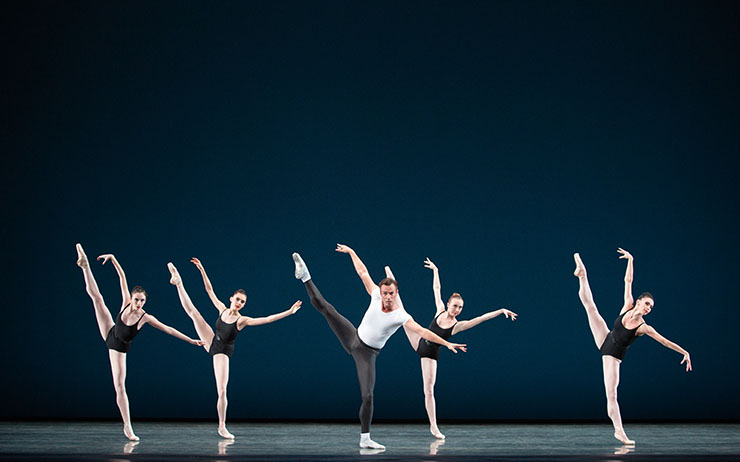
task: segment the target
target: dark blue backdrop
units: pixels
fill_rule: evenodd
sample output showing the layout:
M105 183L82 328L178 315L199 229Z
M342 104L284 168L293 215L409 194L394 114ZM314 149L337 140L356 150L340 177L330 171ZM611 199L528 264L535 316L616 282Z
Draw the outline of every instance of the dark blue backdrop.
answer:
M623 246L636 256L635 292L653 291L657 305L647 322L692 352L695 372L684 373L680 356L646 337L635 342L622 366L621 405L624 418L740 419L738 388L737 198L738 112L738 8L733 2L405 2L19 2L4 15L3 168L3 388L0 417L118 418L107 356L75 258L74 243L83 242L90 256L115 252L133 283L148 289L147 311L192 336L195 332L168 282L167 261L175 261L196 304L210 321L216 316L189 257L201 257L222 300L241 287L250 294L245 312L256 317L285 309L300 298L305 308L287 320L241 333L231 365L230 418L354 418L360 402L353 365L292 275L291 251L301 251L324 295L357 325L369 301L348 257L332 251L337 241L353 246L378 280L389 263L398 276L407 310L425 326L434 313L430 271L421 264L428 255L440 266L444 295L458 290L465 298L464 319L504 306L521 314L516 324L499 317L458 337L469 344L468 354L441 354L437 391L439 419L551 419L606 418L600 360L579 301L571 254L579 250L587 264L597 303L610 325L621 307L624 267L615 250ZM146 326L129 353L127 382L133 418L215 418L215 386L208 354ZM378 360L375 418L425 418L419 361L401 332L390 340ZM117 279L111 266L92 266L110 309L121 306Z

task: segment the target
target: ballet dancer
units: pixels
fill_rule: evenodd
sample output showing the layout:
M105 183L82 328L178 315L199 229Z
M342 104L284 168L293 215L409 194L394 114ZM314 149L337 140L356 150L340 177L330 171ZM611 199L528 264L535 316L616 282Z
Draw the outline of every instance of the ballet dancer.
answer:
M373 394L376 373L375 366L376 358L390 336L402 325L421 337L444 346L456 353L458 348L466 352L466 345L449 342L415 322L404 309L398 293L398 283L393 279L385 278L376 285L370 276L366 267L354 250L345 245L337 244L336 252L349 254L355 269L371 299L370 304L358 328L345 318L329 303L322 296L312 279L305 263L297 252L292 254L295 265L295 277L304 283L312 304L326 319L330 327L344 348L354 359L358 375L362 399L359 415L361 423L360 447L366 449L384 450L384 446L370 439L370 426L373 410Z
M514 321L518 315L509 310L503 308L486 313L470 320L458 321L457 317L462 311L464 302L461 295L456 292L449 297L446 308L441 296L441 285L437 266L428 257L424 263L425 267L433 270L433 289L436 307L436 313L428 329L447 341L451 336L474 327L483 322L494 318L502 314ZM430 424L430 431L437 439L444 439L445 435L440 432L436 420L436 405L434 392L437 370L437 362L440 352L440 344L430 342L404 326L407 336L412 347L420 357L426 408ZM395 279L390 268L386 266L386 276Z
M586 269L578 253L573 254L576 266L574 274L579 280L579 296L587 314L590 328L596 344L602 355L603 371L607 403L607 411L615 430L614 436L625 445L634 445L635 441L628 438L623 427L617 397L617 389L619 382L620 366L629 345L639 336L648 335L663 345L683 355L682 364L686 363L686 372L691 371L692 367L689 352L662 336L652 327L646 324L643 318L654 308L654 297L646 291L635 302L632 295L633 269L633 256L626 250L618 247L619 258L628 260L625 277L624 304L611 332L598 311L588 282Z
M131 442L140 440L134 433L130 419L129 402L125 387L126 373L126 360L131 342L141 329L147 323L164 332L194 345L204 345L201 341L192 339L173 328L164 324L152 315L147 313L143 309L146 299L146 293L142 287L134 286L130 293L124 271L114 255L106 254L96 257L104 264L110 260L118 274L123 301L115 321L106 305L91 271L87 257L79 242L76 246L78 256L77 263L83 272L87 292L93 302L96 317L100 333L109 350L109 356L116 395L116 401L121 414L124 425L124 434Z
M217 409L219 421L218 434L222 437L228 439L234 439L234 435L226 429L227 391L230 358L233 353L235 340L239 332L246 326L257 326L274 322L296 313L300 309L302 302L297 300L289 309L282 312L264 317L256 318L243 316L239 313L246 303L247 297L246 292L242 289L237 289L229 299L230 303L229 309L217 298L212 285L200 260L196 258L190 259L201 273L207 294L216 308L219 312L219 316L215 324L215 332L202 316L192 302L183 285L182 280L175 266L171 262L167 265L171 274L170 284L176 286L181 303L185 311L191 319L204 348L213 358L213 365L218 395L217 404Z

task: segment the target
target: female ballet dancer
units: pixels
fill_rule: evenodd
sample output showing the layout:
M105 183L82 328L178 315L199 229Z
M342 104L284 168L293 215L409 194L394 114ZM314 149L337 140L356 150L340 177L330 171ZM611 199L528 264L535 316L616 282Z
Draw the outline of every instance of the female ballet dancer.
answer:
M238 314L246 303L247 295L243 289L237 289L229 299L230 303L229 309L217 298L210 281L200 260L192 257L191 262L195 264L202 276L206 291L212 302L220 313L215 325L215 332L202 316L192 302L183 285L182 280L175 266L171 262L167 265L171 274L170 283L176 286L181 303L184 309L193 322L198 335L202 341L205 349L213 358L213 365L218 394L217 407L219 421L218 434L224 438L234 439L234 435L226 429L227 387L229 375L229 362L234 349L234 342L239 332L246 326L256 326L274 322L296 313L301 306L302 301L296 301L288 310L265 317L253 318Z
M203 346L203 341L192 339L173 328L162 323L152 315L144 312L143 307L146 301L146 293L142 287L136 286L129 292L125 273L114 255L110 254L101 255L96 259L101 260L103 265L110 260L118 274L123 301L117 317L114 321L109 310L106 305L91 271L87 257L79 242L76 246L78 256L77 265L82 269L86 285L87 292L93 302L97 321L100 333L109 349L109 356L116 395L116 401L124 423L124 434L130 441L138 441L139 437L135 435L131 424L128 399L125 387L126 371L126 358L132 340L146 323L164 332L194 345Z
M576 266L574 274L579 280L579 296L587 314L590 328L596 344L602 355L603 371L607 403L607 411L615 430L614 436L625 445L634 445L635 441L628 438L623 428L617 397L617 389L619 382L620 365L628 347L638 336L648 335L663 345L683 355L682 364L686 363L686 371L692 371L690 355L686 350L662 336L652 327L646 324L643 317L652 311L654 304L654 297L646 291L634 302L632 292L633 272L633 256L623 248L618 248L619 258L628 260L625 277L624 304L611 332L598 311L588 282L586 269L578 253L573 254Z
M436 307L436 314L428 329L447 341L451 336L474 327L483 322L494 318L502 314L514 321L518 315L504 308L486 313L470 320L458 321L457 316L461 313L464 303L460 294L456 292L452 294L448 300L446 308L441 296L441 284L437 266L428 258L424 261L425 267L433 270L433 289ZM440 432L436 420L436 406L434 392L437 370L437 362L440 352L440 345L426 340L410 330L405 330L412 347L420 357L426 408L430 424L430 431L437 439L444 439L445 435ZM389 277L394 278L390 268L386 266L386 273Z

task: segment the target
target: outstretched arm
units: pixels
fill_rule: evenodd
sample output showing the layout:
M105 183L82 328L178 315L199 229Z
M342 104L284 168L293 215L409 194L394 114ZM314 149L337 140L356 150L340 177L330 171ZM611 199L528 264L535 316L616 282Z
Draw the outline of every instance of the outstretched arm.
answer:
M622 255L618 258L627 260L627 266L624 280L625 284L624 293L624 304L620 314L622 314L633 307L634 301L632 291L632 285L634 273L633 262L633 256L627 251L621 248L618 248L618 252Z
M441 294L441 284L440 280L439 273L437 266L427 257L424 263L425 267L433 270L433 291L435 300L436 310L435 317L445 310L445 305L442 299Z
M501 309L489 312L470 320L462 321L458 322L453 328L452 335L453 335L471 328L483 322L494 318L502 314L514 321L516 320L517 314L507 309L501 308Z
M191 262L195 264L202 276L205 288L208 295L215 307L221 312L227 308L217 297L213 289L213 287L208 277L202 264L198 258L191 258Z
M692 370L691 360L689 352L684 349L677 344L667 339L660 334L652 327L646 324L645 324L638 329L639 335L645 334L656 340L664 346L673 350L683 355L682 364L686 363L686 370L687 372Z
M111 261L119 277L120 288L122 296L122 309L131 302L131 298L125 273L121 266L113 254L104 254L97 257L98 260L103 260L102 262L103 266L106 262Z
M204 342L201 340L196 340L189 337L185 335L176 329L163 323L153 316L154 315L147 314L145 320L154 327L170 335L194 345L199 346L203 346Z
M403 326L421 337L431 342L439 344L456 353L458 348L464 352L466 352L466 344L451 343L443 339L433 332L421 326L412 319L409 319Z
M289 309L282 312L270 315L266 317L254 318L243 316L239 318L237 327L241 329L245 326L254 326L266 324L274 322L296 313L300 308L303 302L299 300L294 303Z
M373 291L377 286L372 280L364 263L362 262L353 249L345 245L337 244L336 252L345 253L350 255L355 269L362 282L366 289L367 293L371 295Z

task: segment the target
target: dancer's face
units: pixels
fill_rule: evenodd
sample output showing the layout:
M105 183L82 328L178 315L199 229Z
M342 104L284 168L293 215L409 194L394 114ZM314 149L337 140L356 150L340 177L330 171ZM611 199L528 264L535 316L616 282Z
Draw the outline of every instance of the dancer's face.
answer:
M146 296L145 294L140 292L135 292L137 293L132 294L132 298L131 303L133 308L137 310L142 308L146 302Z
M646 315L650 313L654 305L653 298L646 297L638 300L635 307L636 310L644 315Z
M380 286L380 293L384 310L392 310L395 303L395 299L397 294L397 289L395 285L391 284L389 285L384 285Z
M453 317L458 316L461 312L463 308L464 303L462 299L456 297L447 302L447 306L448 314Z
M229 308L237 310L239 310L245 305L246 301L246 295L240 293L236 293L230 297L231 307Z

